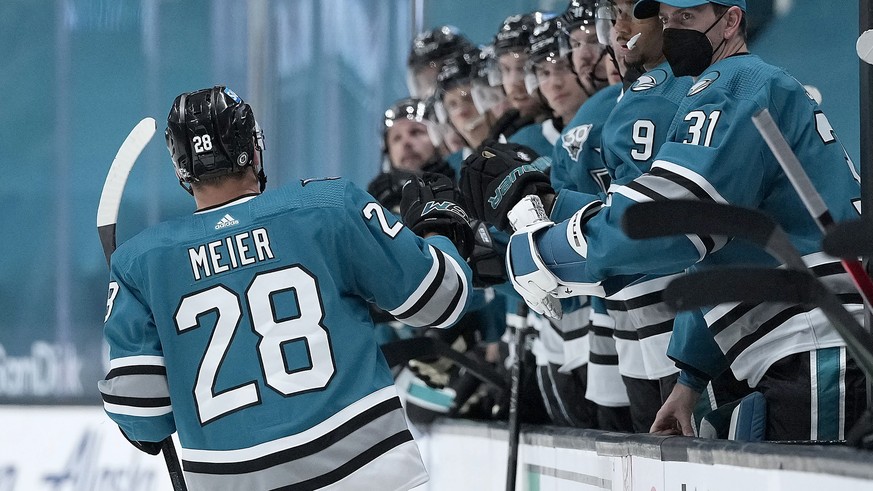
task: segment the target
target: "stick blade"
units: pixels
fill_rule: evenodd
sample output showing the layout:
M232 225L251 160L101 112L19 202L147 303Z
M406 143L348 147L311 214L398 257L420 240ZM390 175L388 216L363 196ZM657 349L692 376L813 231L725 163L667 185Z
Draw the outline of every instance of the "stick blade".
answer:
M146 117L133 128L124 141L115 156L106 177L98 206L97 217L97 227L116 223L119 206L126 182L136 160L153 136L156 130L156 122L154 118Z
M677 235L694 234L708 236L718 235L742 238L765 247L777 226L773 220L760 211L736 206L708 201L688 200L667 200L635 204L629 207L622 218L622 228L627 235L634 239L643 239Z
M663 299L666 304L677 311L693 310L703 307L709 307L724 303L743 302L757 303L766 302L778 302L798 304L809 304L813 302L816 290L815 278L803 271L783 269L748 268L722 268L688 274L671 281L663 293Z
M822 244L825 252L835 257L848 258L868 257L873 256L873 224L862 219L837 224L825 234Z

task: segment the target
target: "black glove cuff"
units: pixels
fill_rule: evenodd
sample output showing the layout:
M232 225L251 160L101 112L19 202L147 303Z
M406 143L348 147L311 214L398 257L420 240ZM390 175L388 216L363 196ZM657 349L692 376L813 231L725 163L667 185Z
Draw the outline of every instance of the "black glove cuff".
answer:
M133 440L127 436L125 432L119 427L119 429L124 437L135 447L140 450L150 455L158 455L161 451L161 442L149 442L139 441Z

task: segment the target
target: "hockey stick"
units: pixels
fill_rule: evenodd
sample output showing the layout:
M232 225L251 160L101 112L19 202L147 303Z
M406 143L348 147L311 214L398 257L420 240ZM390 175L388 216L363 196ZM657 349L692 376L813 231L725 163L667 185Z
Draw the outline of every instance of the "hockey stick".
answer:
M752 120L797 192L808 211L815 221L820 230L825 234L834 226L834 220L822 198L817 191L767 109L765 108L752 115ZM873 309L873 282L857 259L842 259L841 263L862 296L868 310Z
M847 348L868 378L873 378L873 352L869 348L873 343L873 338L844 307L839 298L815 277L805 271L785 269L745 268L721 268L684 275L669 283L663 294L664 303L677 310L690 310L732 302L782 302L819 307L846 342Z
M873 224L863 219L844 222L837 224L831 229L827 233L822 241L822 245L825 252L836 257L851 259L857 258L862 256L867 257L873 256Z
M424 336L407 339L403 339L386 343L380 347L389 367L404 365L412 360L433 357L445 357L458 366L466 370L480 381L488 384L502 391L506 390L506 382L495 370L464 354L453 349L449 344L442 340Z
M649 238L681 234L724 235L747 240L763 248L789 268L810 276L800 254L790 241L782 228L772 219L760 211L731 205L689 200L669 200L664 201L640 203L629 207L624 215L622 224L625 232L632 238ZM871 344L854 345L852 352L860 352L859 357L872 358L873 341L868 334L861 339L871 341ZM738 287L736 291L751 290L756 284L751 283ZM868 406L873 408L873 391L868 391ZM716 302L702 305L714 305ZM710 284L708 288L717 287Z
M150 117L146 117L137 124L128 135L118 150L109 170L102 190L97 212L97 229L105 257L108 265L112 254L116 248L116 225L121 200L128 177L137 159L156 131L156 121ZM174 491L186 491L187 489L172 437L167 437L160 444Z
M688 234L726 236L744 239L763 248L774 257L792 269L805 270L806 266L801 256L784 231L776 222L762 212L757 210L709 201L687 200L667 200L641 203L630 206L622 216L622 228L630 238L641 239Z
M514 328L515 356L511 369L510 376L511 380L508 420L509 441L507 466L506 491L516 491L516 478L518 463L518 450L520 435L519 401L522 388L522 381L524 374L524 360L527 337L533 333L533 328L527 325L528 306L522 300L518 306L518 316L521 322Z

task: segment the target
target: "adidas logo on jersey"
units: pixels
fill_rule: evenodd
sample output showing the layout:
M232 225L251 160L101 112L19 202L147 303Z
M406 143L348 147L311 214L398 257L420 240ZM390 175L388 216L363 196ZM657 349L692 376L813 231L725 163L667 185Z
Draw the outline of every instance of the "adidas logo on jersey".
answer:
M236 225L240 222L227 213L224 217L216 223L215 228L217 230L225 228L231 226Z

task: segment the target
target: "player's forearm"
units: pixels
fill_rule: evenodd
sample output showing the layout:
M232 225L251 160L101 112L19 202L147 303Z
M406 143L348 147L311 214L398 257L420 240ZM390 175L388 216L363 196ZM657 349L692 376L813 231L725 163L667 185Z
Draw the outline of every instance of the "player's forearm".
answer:
M683 270L700 259L698 251L685 236L650 239L642 241L629 239L620 228L621 210L613 206L603 208L587 221L570 219L557 224L553 227L540 233L536 239L537 248L548 269L563 282L582 283L594 283L603 281L610 277L622 275L670 273Z

